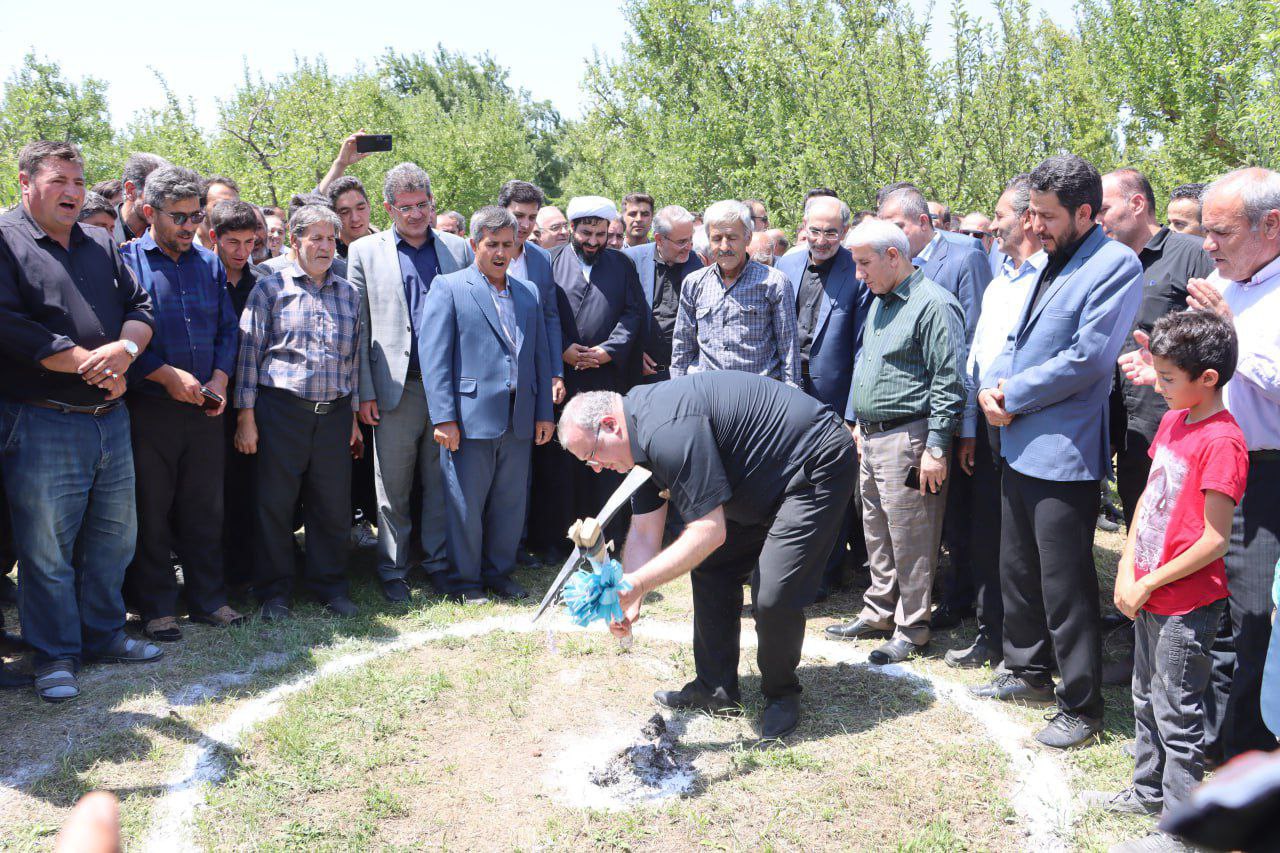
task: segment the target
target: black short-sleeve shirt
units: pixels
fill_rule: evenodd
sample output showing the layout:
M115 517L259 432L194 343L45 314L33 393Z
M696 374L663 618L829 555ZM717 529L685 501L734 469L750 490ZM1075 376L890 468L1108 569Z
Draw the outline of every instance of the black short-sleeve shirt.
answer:
M654 478L632 497L633 511L640 515L662 507L664 490L685 521L696 520L723 504L727 519L749 526L770 521L781 501L785 489L810 454L835 431L844 429L842 421L826 406L797 389L767 377L736 371L707 371L632 389L624 398L624 409L634 461L652 471Z

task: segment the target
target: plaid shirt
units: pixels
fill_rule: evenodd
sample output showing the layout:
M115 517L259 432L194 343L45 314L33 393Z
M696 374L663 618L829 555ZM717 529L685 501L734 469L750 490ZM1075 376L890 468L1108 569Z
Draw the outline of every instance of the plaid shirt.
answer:
M251 293L240 321L241 340L239 353L236 395L236 408L254 408L259 386L276 388L313 402L330 402L350 394L353 411L358 409L358 396L352 393L357 388L360 294L353 285L329 271L323 284L316 287L295 262L282 270L260 281Z
M749 260L737 280L726 289L718 265L714 264L689 275L682 285L673 339L670 372L672 377L708 370L737 370L768 376L799 388L800 366L794 291L787 276L775 268Z
M237 334L236 319L227 289L225 270L215 253L195 245L175 262L159 248L149 230L144 236L121 250L122 257L151 298L154 311L154 335L150 344L138 357L129 374L132 386L145 393L167 396L160 384L141 380L166 365L188 372L201 382L209 382L215 370L222 370L230 379L235 373Z

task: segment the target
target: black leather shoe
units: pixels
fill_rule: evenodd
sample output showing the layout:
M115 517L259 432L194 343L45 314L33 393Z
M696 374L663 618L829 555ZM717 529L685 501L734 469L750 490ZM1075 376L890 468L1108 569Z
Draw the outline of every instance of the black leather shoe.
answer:
M769 700L766 704L761 719L761 740L776 740L784 738L793 733L797 727L799 720L799 694L793 694Z
M529 594L525 587L513 578L509 576L494 579L486 583L486 589L497 597L504 600L521 600L527 598Z
M864 620L859 618L845 624L827 626L825 632L828 637L838 640L849 640L869 638L886 638L890 636L890 631L871 626Z
M31 686L34 680L33 675L28 672L20 672L0 662L0 689L6 689L25 688Z
M325 607L329 612L341 617L351 617L356 615L360 612L358 608L347 596L337 596L325 602Z
M1036 740L1045 746L1064 750L1082 745L1096 738L1102 729L1102 719L1075 715L1059 710L1047 716L1050 722L1036 735Z
M1002 656L1001 650L993 647L980 638L972 645L966 649L950 650L944 656L944 662L949 666L955 668L979 668L990 663L993 667L998 664Z
M381 583L383 597L389 602L394 603L403 603L410 600L410 590L407 583L404 579L396 578L386 580Z
M480 606L488 604L490 600L481 589L468 589L467 590L451 592L447 595L448 600L456 604Z
M993 698L1003 701L1041 703L1049 703L1055 701L1054 692L1052 683L1041 683L1033 682L1008 672L999 673L989 684L970 687L969 692L978 698Z
M286 600L282 598L273 598L266 601L261 604L260 615L264 622L272 622L290 618L292 614Z
M679 690L658 691L653 694L656 702L661 706L672 710L687 711L698 711L714 714L734 715L741 713L742 709L739 702L711 695L689 684Z
M932 630L947 630L959 626L964 619L971 618L975 615L975 609L971 606L954 608L942 603L933 611L930 622Z
M920 650L923 646L914 644L904 638L898 637L889 640L871 653L868 658L869 662L874 665L884 665L903 662L909 658L913 652Z

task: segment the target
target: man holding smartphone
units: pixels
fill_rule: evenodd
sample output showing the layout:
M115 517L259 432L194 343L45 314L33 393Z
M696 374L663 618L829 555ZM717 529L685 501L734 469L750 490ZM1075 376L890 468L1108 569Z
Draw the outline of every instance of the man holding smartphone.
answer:
M183 567L185 599L191 620L224 627L242 619L228 604L224 579L222 536L225 440L221 418L236 357L237 325L223 265L215 253L192 243L206 214L201 201L202 180L194 171L170 166L154 171L144 192L143 212L151 226L139 240L121 249L125 261L155 305L155 333L150 347L140 355L128 373L133 392L129 397L139 520L137 550L125 578L126 601L141 614L147 638L170 642L183 638L176 619L178 586L169 554L176 551Z
M876 297L867 315L846 414L860 451L859 485L871 577L862 612L850 624L827 627L828 635L847 640L892 634L889 640L870 654L869 662L880 665L904 661L930 639L930 599L946 501L948 456L965 407L964 361L966 352L964 318L957 298L913 268L909 239L899 227L887 221L868 218L850 233L849 249L857 268L856 275Z

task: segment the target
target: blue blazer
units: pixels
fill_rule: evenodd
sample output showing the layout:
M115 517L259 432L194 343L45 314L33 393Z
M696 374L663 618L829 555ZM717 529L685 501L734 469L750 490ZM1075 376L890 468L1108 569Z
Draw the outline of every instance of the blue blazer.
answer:
M845 416L851 389L854 362L861 345L863 325L873 295L856 276L856 265L847 249L840 247L826 284L825 292L819 303L819 311L808 362L808 376L803 379L803 391L832 407L838 415ZM790 279L798 301L801 284L809 259L809 252L804 251L782 256L775 264Z
M964 315L966 331L966 345L972 342L980 311L983 294L992 277L989 260L980 242L974 238L951 232L939 232L943 238L938 244L928 261L921 266L925 276L957 297Z
M1033 310L1034 286L1005 348L983 380L983 388L995 387L1003 378L1006 409L1015 416L1011 424L1001 429L1001 454L1015 470L1029 476L1056 481L1102 480L1109 470L1108 402L1118 354L1127 337L1142 298L1142 266L1132 250L1106 237L1096 225Z
M540 302L547 337L551 376L562 377L564 364L561 355L564 349L561 345L559 312L557 303L556 284L551 269L549 252L529 239L524 247L529 283L534 286Z
M507 431L509 415L516 438L532 439L534 421L552 421L551 381L546 354L546 332L534 285L507 277L522 338L514 349L502 328L487 280L474 264L465 269L435 278L427 296L419 338L419 355L432 423L457 422L463 437L471 439L496 439ZM510 366L514 360L517 366L514 411L511 407Z

